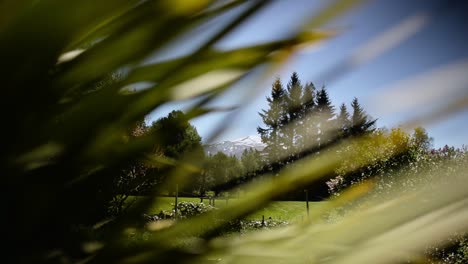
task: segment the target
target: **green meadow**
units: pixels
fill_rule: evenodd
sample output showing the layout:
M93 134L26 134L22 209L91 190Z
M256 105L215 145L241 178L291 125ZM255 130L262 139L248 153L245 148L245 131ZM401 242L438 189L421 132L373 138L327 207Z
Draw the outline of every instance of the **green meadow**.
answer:
M273 201L265 207L248 216L247 219L256 220L261 220L263 216L267 219L271 217L272 219L277 220L286 221L292 223L299 223L307 218L306 201ZM148 214L156 214L162 211L169 211L173 209L175 201L175 197L160 197L157 203L148 210ZM316 210L323 206L326 202L309 202L309 211L311 214ZM236 199L229 199L226 204L226 200L220 199L215 200L215 207L221 208L230 203L235 202ZM188 202L199 203L201 198L188 197L179 197L177 202ZM209 200L204 199L203 204L209 204Z

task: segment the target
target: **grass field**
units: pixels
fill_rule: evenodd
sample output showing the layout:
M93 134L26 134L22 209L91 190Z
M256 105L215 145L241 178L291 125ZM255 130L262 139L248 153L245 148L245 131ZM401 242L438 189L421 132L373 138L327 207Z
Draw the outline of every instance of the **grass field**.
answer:
M281 220L291 222L300 222L307 217L306 204L304 201L275 201L266 207L258 211L247 217L248 219L255 220L261 220L263 215L266 219L270 217L276 220ZM172 197L161 197L158 204L157 204L150 209L148 213L153 214L159 213L161 210L170 211L173 207L176 200ZM185 197L179 197L177 201L180 201L200 203L200 198ZM323 202L309 202L310 212L312 213L314 209L318 208L324 204ZM215 206L220 208L226 205L226 200L216 200ZM208 200L204 200L204 204L208 204Z

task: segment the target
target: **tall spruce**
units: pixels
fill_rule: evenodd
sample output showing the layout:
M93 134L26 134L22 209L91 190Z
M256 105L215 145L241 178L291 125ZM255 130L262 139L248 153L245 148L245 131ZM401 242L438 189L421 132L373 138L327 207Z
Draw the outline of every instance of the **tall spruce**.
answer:
M343 102L340 107L340 109L339 113L337 117L337 127L339 131L339 133L343 136L347 135L351 126L351 124L350 115L345 104Z
M323 86L317 93L317 111L318 125L317 123L318 129L317 136L318 145L320 146L327 143L331 141L331 136L330 132L332 132L334 127L335 120L332 119L335 117L334 111L334 107L331 102L327 90Z
M284 130L285 132L285 139L287 143L286 147L291 160L294 159L294 154L299 151L298 143L302 134L300 130L302 121L302 119L303 89L298 75L295 71L291 76L289 81L287 85L287 94L286 99L287 107L288 123Z
M353 110L351 121L350 135L354 136L363 134L369 132L371 132L375 130L376 119L371 119L365 112L359 103L358 99L356 97L352 100L351 106Z
M300 132L301 135L299 145L300 149L304 151L305 150L311 147L316 143L317 131L317 120L315 115L317 110L316 99L316 90L314 85L312 82L305 85L303 89L302 107L301 112L302 124Z
M302 85L297 73L295 71L291 76L285 90L280 79L276 79L272 86L271 96L266 98L270 108L259 113L265 126L256 128L266 146L265 151L267 162L276 164L274 169L278 169L287 164L319 150L335 140L374 131L376 120L371 119L365 112L355 97L351 104L352 116L348 111L346 104L341 104L338 114L335 116L335 108L331 102L329 95L324 86L318 91L312 83Z
M271 163L277 162L281 158L284 151L285 144L284 133L283 129L288 121L286 102L286 92L279 78L278 77L272 85L271 96L267 98L269 109L267 110L262 109L262 110L259 114L264 122L265 127L257 127L257 131L261 137L262 142L266 145L265 151L267 155L268 162Z

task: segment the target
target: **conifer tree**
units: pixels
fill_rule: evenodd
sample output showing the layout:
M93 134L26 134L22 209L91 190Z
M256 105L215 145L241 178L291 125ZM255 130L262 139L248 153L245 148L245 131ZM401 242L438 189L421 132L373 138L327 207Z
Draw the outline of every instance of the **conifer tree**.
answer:
M331 102L327 91L323 86L317 93L317 108L318 112L323 120L327 121L333 118L334 116L334 107Z
M269 106L269 110L263 110L259 113L266 127L258 127L257 130L261 137L262 142L266 145L265 151L267 154L267 158L270 163L278 161L280 158L285 146L284 133L283 129L288 120L286 105L286 93L280 80L278 77L273 84L270 97L267 97L267 101Z
M346 106L343 102L340 107L340 111L337 117L337 126L340 132L343 136L348 134L349 130L351 125L350 116Z
M285 90L279 78L272 84L271 96L266 98L270 108L259 113L266 127L258 127L257 130L266 146L265 150L267 162L276 164L277 169L302 157L317 151L329 143L340 138L357 135L373 131L377 120L372 120L365 112L355 97L351 105L353 111L351 116L345 104L340 105L339 113L335 116L335 108L331 102L328 92L323 86L318 92L312 82L303 86L296 72L293 72ZM281 161L281 165L276 162Z
M376 119L372 120L365 112L359 103L357 98L355 97L352 102L351 105L353 112L351 119L351 123L350 134L353 136L359 135L368 132L375 130L375 127Z
M303 91L302 105L301 114L302 124L300 132L301 135L300 140L299 147L303 150L312 146L316 142L317 130L317 120L315 116L317 110L316 105L316 100L315 87L312 82L305 85Z
M298 143L302 133L301 133L300 129L301 125L302 109L303 97L303 88L299 79L298 75L295 71L291 76L290 80L287 85L287 94L286 101L287 105L288 123L284 130L285 132L285 139L287 143L286 147L289 152L289 154L293 159L294 153L298 151Z
M317 114L318 122L317 127L318 125L317 139L319 146L329 142L330 140L330 134L329 134L332 130L335 120L331 120L335 117L334 111L334 107L331 102L329 98L328 92L326 91L325 87L321 87L323 88L317 92Z
M287 87L288 97L287 95L288 111L289 118L292 122L300 118L301 111L303 100L303 88L299 79L298 75L295 71L291 76L289 83L288 82Z

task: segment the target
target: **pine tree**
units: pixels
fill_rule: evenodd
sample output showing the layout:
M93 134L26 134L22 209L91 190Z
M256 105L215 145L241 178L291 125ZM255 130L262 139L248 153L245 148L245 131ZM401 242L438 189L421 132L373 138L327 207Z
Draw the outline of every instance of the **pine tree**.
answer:
M340 107L340 111L337 117L337 127L342 136L348 135L351 124L350 117L350 116L347 110L347 108L345 104L343 102Z
M325 88L326 87L322 87L322 89L317 92L317 106L318 112L322 119L326 121L331 120L334 116L334 107L331 103L328 93Z
M372 120L371 119L365 112L359 103L357 98L355 97L352 102L351 105L353 112L351 119L351 123L350 134L353 136L359 135L368 132L375 130L375 124L377 120L376 119Z
M331 139L330 133L334 126L335 120L331 120L335 117L334 111L334 107L331 103L328 93L324 87L317 92L317 107L318 129L317 136L318 146L328 143Z
M298 75L295 71L291 76L289 83L287 85L287 94L286 101L287 105L288 123L284 130L285 132L285 139L287 143L286 147L289 152L290 159L294 159L295 154L298 150L298 143L302 133L300 131L302 120L301 121L302 115L303 92L303 88L299 79Z
M298 75L295 71L291 76L290 80L287 86L287 90L288 94L287 98L288 108L288 114L291 121L294 121L300 118L301 111L303 100L303 88L299 79Z
M267 101L269 106L269 110L263 110L259 113L265 125L265 128L259 126L257 130L261 137L262 142L267 145L264 151L267 153L267 160L271 163L279 161L285 146L284 133L283 129L288 120L286 105L286 92L283 87L281 81L278 77L273 84L270 97L267 97Z
M316 142L317 130L317 120L315 116L317 109L316 100L315 87L313 83L309 83L304 86L303 93L301 114L302 124L300 132L301 136L299 146L301 150L311 147Z

